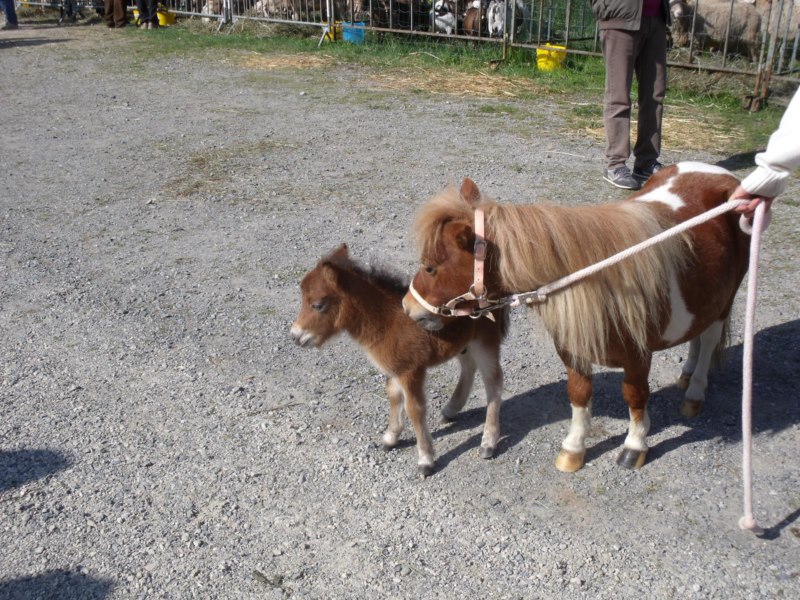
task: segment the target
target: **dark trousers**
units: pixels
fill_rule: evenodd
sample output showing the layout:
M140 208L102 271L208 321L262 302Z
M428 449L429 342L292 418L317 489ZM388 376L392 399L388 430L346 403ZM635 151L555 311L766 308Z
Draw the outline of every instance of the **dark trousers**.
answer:
M638 118L635 144L633 149L634 167L646 167L659 158L661 147L661 133L664 99L666 92L666 25L661 17L643 17L640 31L630 31L610 29L600 31L606 68L604 100L604 123L606 138L606 152L607 168L613 169L625 164L631 154L630 141L631 97L632 81L635 73L638 84Z
M109 27L122 27L127 25L127 13L126 0L104 0L104 20Z
M137 7L139 11L139 20L142 24L147 22L156 23L158 22L157 9L158 0L137 0Z

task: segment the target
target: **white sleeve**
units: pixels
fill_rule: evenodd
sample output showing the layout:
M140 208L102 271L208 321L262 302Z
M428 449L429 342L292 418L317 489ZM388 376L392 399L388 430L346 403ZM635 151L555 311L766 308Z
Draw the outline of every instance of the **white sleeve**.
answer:
M800 165L800 89L797 89L781 120L779 127L770 137L766 150L756 155L755 160L757 167L751 174L742 181L742 187L750 193L768 197L775 197L784 191L788 178Z

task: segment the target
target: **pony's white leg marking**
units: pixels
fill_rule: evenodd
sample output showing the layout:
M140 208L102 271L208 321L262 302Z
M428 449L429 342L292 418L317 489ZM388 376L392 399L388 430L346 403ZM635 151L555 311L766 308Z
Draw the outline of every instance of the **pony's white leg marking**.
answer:
M476 370L476 365L475 360L472 355L474 350L469 345L465 352L457 356L461 368L458 383L450 399L442 409L442 416L447 420L452 420L464 407L471 392Z
M503 386L503 375L499 360L498 348L489 348L477 343L474 347L474 358L480 370L486 392L487 412L481 444L480 457L485 458L491 458L494 454L500 439L500 424L499 420Z
M646 408L642 411L642 418L636 421L633 416L633 411L629 410L630 420L628 434L624 442L624 448L640 452L647 452L648 448L646 441L646 437L649 432L650 426L649 414Z
M698 337L690 341L687 359L682 368L677 384L680 389L688 389L692 374L696 367L701 345L699 337Z
M677 278L674 272L672 272L669 279L670 299L670 320L662 334L662 339L673 344L686 335L693 323L694 317L689 311L683 298Z
M695 367L692 373L689 385L685 395L685 400L692 400L703 401L708 380L708 373L715 349L719 343L723 329L723 321L716 321L703 332L699 337L699 343L700 347Z
M392 448L396 446L398 442L403 429L403 407L404 393L399 383L393 376L388 380L386 388L389 401L389 421L388 426L382 437L382 442L385 448Z
M585 407L581 407L572 405L572 418L569 433L562 443L562 449L572 454L578 454L583 455L585 452L585 440L588 434L591 424L591 414L592 400L590 399Z

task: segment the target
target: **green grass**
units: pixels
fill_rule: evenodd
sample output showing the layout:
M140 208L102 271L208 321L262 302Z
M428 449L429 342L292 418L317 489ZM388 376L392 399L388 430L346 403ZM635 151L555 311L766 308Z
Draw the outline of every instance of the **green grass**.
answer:
M503 61L501 45L387 34L381 37L367 31L367 43L363 46L341 43L319 45L320 29L265 25L253 22L242 22L226 33L214 33L215 24L203 24L198 20L186 20L176 26L146 35L134 31L125 32L136 40L138 62L158 57L195 55L223 59L235 53L249 52L267 56L271 54L323 57L336 63L358 65L387 77L395 73L419 73L418 81L410 81L403 91L413 94L427 94L437 70L450 77L484 77L483 81L512 82L516 101L528 102L543 97L564 102L569 113L568 124L577 130L602 127L602 100L605 70L602 58L587 56L568 56L563 69L547 72L537 71L535 51L511 47ZM770 133L777 127L785 102L775 101L757 113L745 112L741 106L742 96L752 92L752 77L704 73L674 67L670 69L666 115L704 124L711 123L718 134L715 149L737 154L763 148ZM520 111L519 105L504 100L503 104L483 103L479 112L512 115ZM709 148L699 136L688 127L685 135L687 147ZM375 108L382 108L386 98L375 98ZM776 83L776 96L781 96L786 90Z

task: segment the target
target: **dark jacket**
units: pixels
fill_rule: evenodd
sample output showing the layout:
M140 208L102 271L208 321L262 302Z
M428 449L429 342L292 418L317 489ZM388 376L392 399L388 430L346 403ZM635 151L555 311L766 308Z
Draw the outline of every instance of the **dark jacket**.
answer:
M618 29L638 31L641 25L642 11L642 0L589 0L593 12L598 22L600 29ZM666 24L670 25L670 13L669 8L670 0L661 0L662 8L662 15Z

